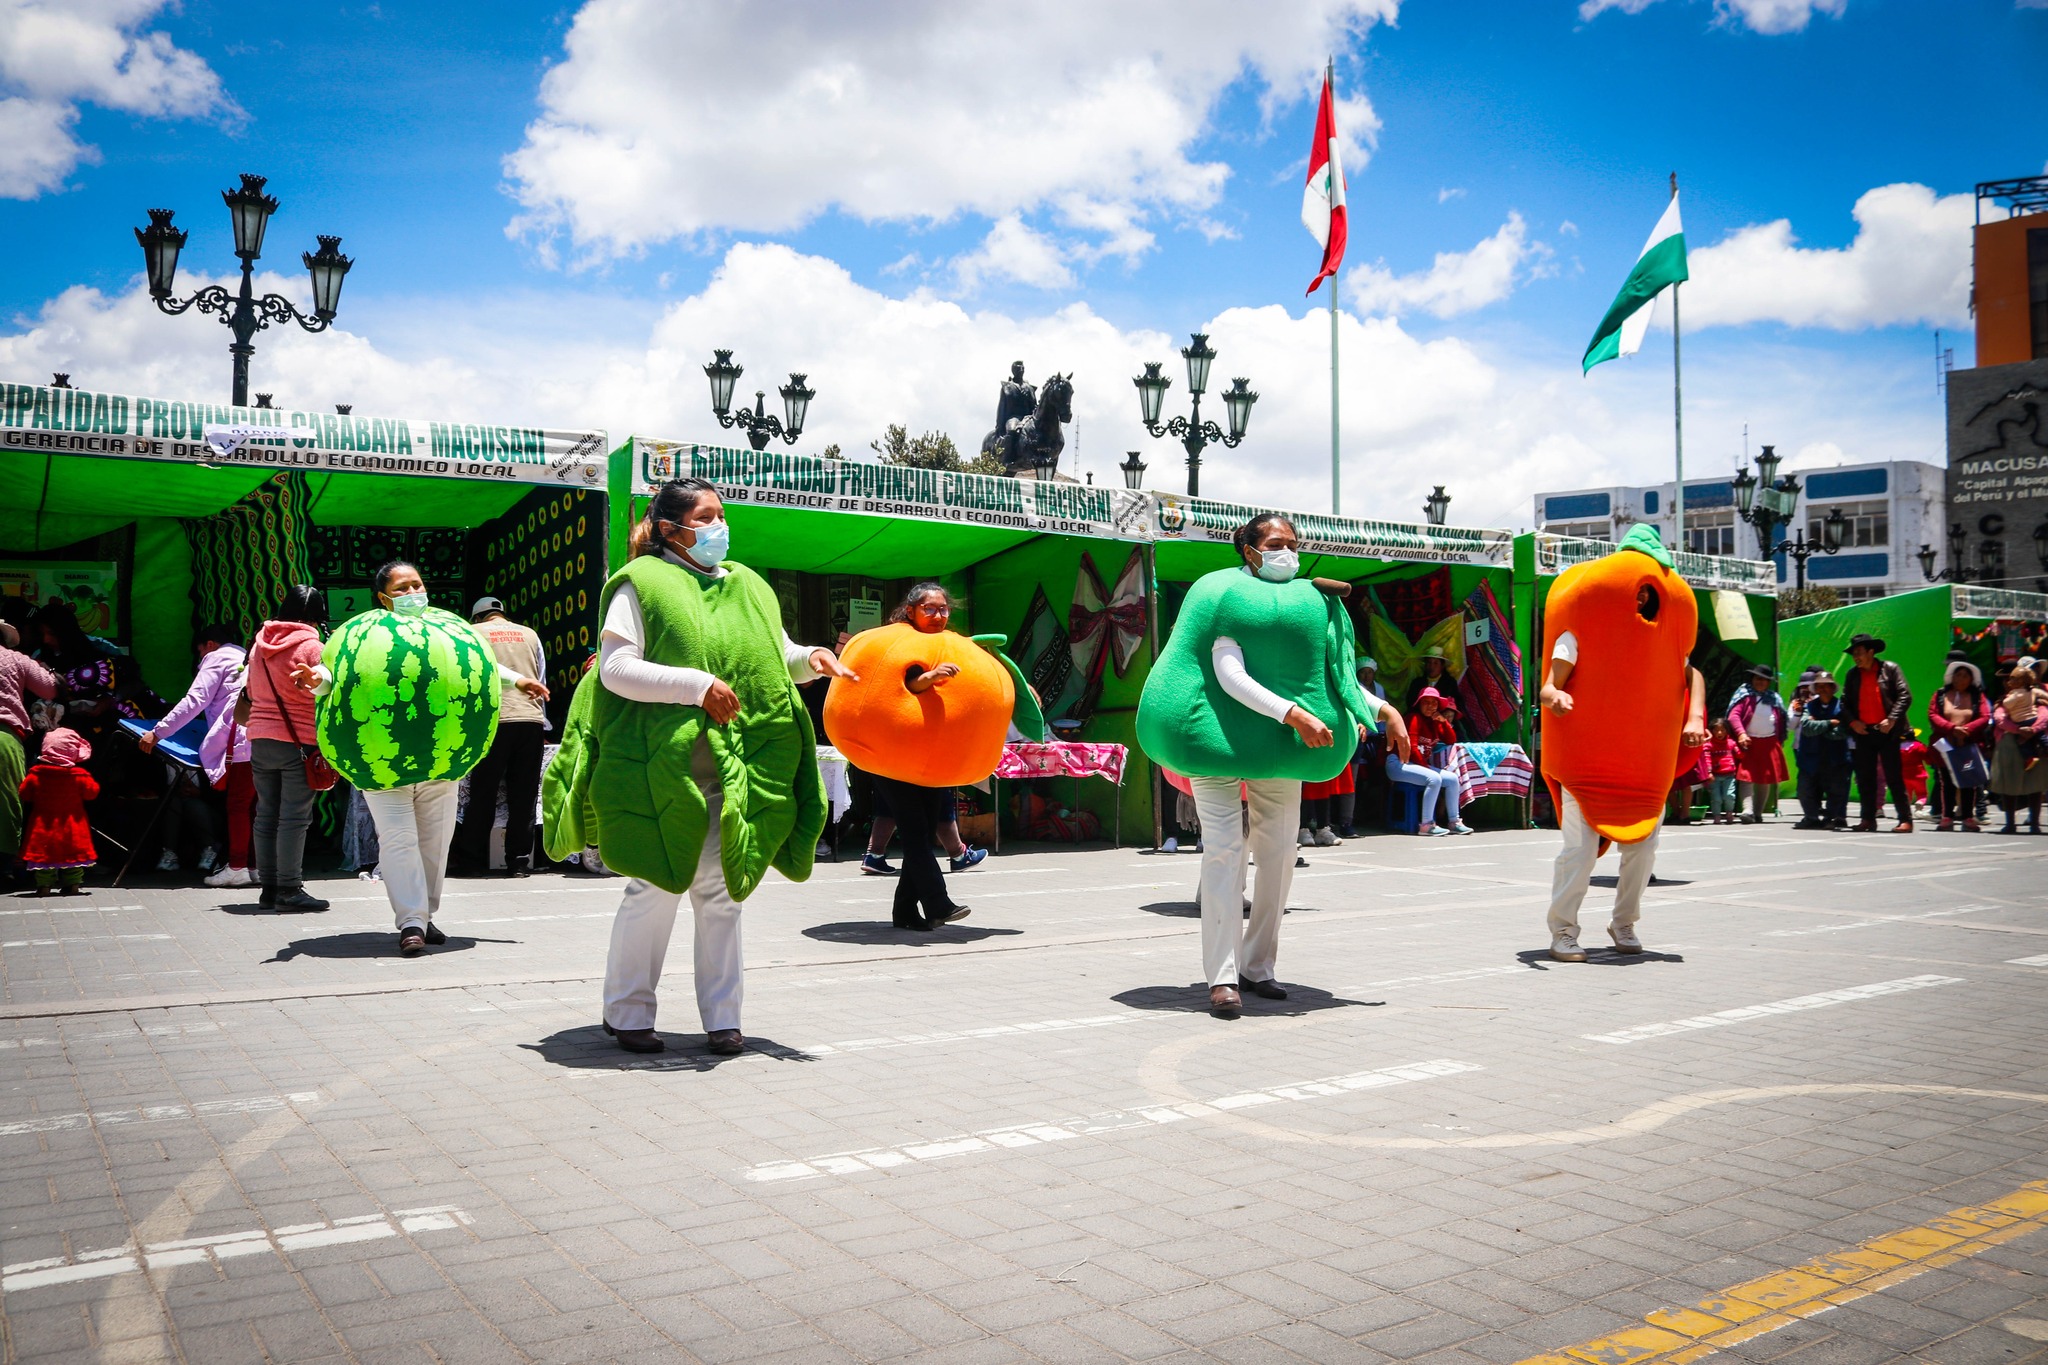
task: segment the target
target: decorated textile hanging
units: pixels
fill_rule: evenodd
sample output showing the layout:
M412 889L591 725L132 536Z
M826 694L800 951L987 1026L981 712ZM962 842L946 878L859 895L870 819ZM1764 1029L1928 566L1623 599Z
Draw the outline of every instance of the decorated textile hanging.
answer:
M604 543L605 514L603 495L591 491L542 488L529 493L505 515L478 528L470 537L470 580L482 594L502 598L509 616L540 634L548 673L546 682L560 702L551 703L551 710L562 716L595 639L596 606L607 576Z
M1520 654L1506 620L1489 586L1482 580L1465 599L1462 610L1466 622L1485 622L1487 640L1465 647L1466 669L1459 678L1459 699L1470 733L1477 736L1491 735L1513 717L1521 686Z
M1387 696L1398 703L1406 696L1409 686L1422 672L1422 659L1430 654L1442 655L1450 677L1457 678L1466 671L1465 649L1463 644L1464 616L1460 613L1444 617L1420 633L1420 638L1411 643L1398 626L1378 614L1370 618L1370 650L1379 665L1377 677Z
M1016 634L1013 654L1030 684L1040 697L1044 714L1049 718L1063 717L1070 683L1075 673L1067 632L1054 612L1042 586L1035 587L1025 616Z
M1372 584L1373 597L1386 617L1409 639L1414 639L1455 611L1450 592L1449 569L1439 568L1415 577Z
M1079 667L1084 643L1090 647L1096 675L1100 676L1103 637L1107 636L1109 656L1118 677L1123 677L1145 640L1147 614L1141 553L1134 547L1114 585L1105 596L1091 557L1084 551L1077 580L1075 600L1069 615L1069 640Z
M258 627L273 614L290 584L312 582L308 547L307 486L303 473L286 472L271 477L235 503L211 516L181 521L193 553L195 629L219 622L234 627L243 643L252 640Z

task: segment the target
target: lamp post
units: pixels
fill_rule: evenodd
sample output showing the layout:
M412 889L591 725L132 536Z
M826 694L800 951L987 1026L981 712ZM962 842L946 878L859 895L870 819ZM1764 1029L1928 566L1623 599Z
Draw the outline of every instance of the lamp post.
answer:
M223 285L207 286L181 302L173 298L178 259L189 234L173 226L174 210L149 209L149 227L134 229L144 253L150 293L160 311L175 316L195 307L202 313L214 313L232 332L233 404L247 406L249 359L254 355L253 336L271 324L297 323L308 332L324 331L334 319L343 282L354 262L339 253L340 236L315 235L320 250L301 254L310 276L314 306L313 317L302 315L289 300L274 294L256 297L252 288L253 265L260 257L268 221L280 202L264 192L266 177L242 174L240 187L222 193L231 215L235 253L242 263L239 293L231 295Z
M1206 390L1210 368L1217 354L1209 345L1207 333L1191 333L1191 344L1180 351L1186 363L1192 410L1189 418L1174 417L1162 425L1159 420L1163 399L1172 379L1161 373L1163 362L1144 362L1144 373L1132 380L1140 395L1142 423L1155 439L1170 436L1180 439L1187 454L1189 497L1199 496L1199 468L1202 450L1211 442L1234 448L1244 439L1252 407L1260 396L1249 388L1248 378L1233 378L1232 387L1221 395L1227 413L1228 431L1200 417L1200 402Z
M1782 542L1777 548L1793 559L1796 565L1795 587L1802 593L1806 585L1806 561L1816 553L1832 555L1841 549L1846 532L1847 519L1838 505L1831 509L1827 516L1821 520L1819 540L1807 540L1804 526L1799 528L1796 538Z
M710 383L712 409L722 428L729 429L737 426L745 431L752 450L761 451L777 436L792 445L801 437L810 402L817 394L807 386L807 374L792 372L788 383L777 390L784 403L784 418L765 413L765 391L757 391L755 409L749 411L743 406L736 411L731 410L730 405L735 383L744 371L742 366L732 363L732 350L714 350L714 361L702 368Z
M1443 485L1437 485L1425 501L1424 508L1427 524L1434 526L1445 526L1448 506L1451 500Z
M1943 581L1966 584L1984 576L1981 571L1971 569L1965 560L1968 536L1966 529L1961 522L1951 523L1946 539L1947 543L1949 567L1937 573L1933 567L1938 554L1931 545L1923 543L1916 555L1923 570L1923 576L1928 582ZM2037 544L2048 542L2048 538L2037 531ZM2048 567L2048 555L2044 555L2044 567ZM2048 530L2048 524L2044 524L2044 530Z
M1795 475L1777 475L1781 459L1776 455L1774 446L1764 445L1754 460L1755 474L1747 469L1740 470L1732 481L1734 498L1738 517L1754 526L1764 558L1772 558L1775 550L1774 536L1777 525L1791 522L1802 487Z
M1142 487L1142 480L1147 468L1146 463L1141 459L1139 451L1134 450L1127 453L1127 459L1117 467L1122 471L1126 489L1137 490Z

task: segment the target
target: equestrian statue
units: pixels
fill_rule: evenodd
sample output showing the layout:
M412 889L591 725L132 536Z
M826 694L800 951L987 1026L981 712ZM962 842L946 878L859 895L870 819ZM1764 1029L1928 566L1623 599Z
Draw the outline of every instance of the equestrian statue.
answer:
M1040 387L1024 379L1024 361L1013 362L1010 378L1002 384L994 429L987 434L981 446L981 454L994 456L1011 477L1028 468L1041 478L1052 478L1065 443L1061 425L1073 422L1071 376L1054 373Z

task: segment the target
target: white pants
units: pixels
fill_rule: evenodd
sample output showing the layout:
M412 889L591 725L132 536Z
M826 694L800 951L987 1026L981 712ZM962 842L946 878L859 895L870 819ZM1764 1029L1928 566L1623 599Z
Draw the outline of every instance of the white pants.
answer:
M398 930L430 924L441 897L448 854L456 822L458 782L442 780L414 784L385 791L364 791L362 795L376 827L379 844L379 869Z
M1274 977L1278 935L1294 868L1302 784L1296 780L1264 779L1245 782L1250 814L1249 850L1258 864L1249 921L1243 918L1242 903L1248 845L1240 812L1239 779L1191 777L1190 782L1200 821L1203 843L1200 890L1204 973L1208 984L1236 986L1238 979L1269 980Z
M1578 933L1578 912L1588 890L1590 877L1598 857L1600 836L1586 820L1570 791L1563 791L1559 815L1563 844L1554 866L1552 899L1547 922L1553 935ZM1639 919L1642 894L1651 877L1661 826L1655 826L1648 837L1636 843L1620 845L1621 861L1611 925L1618 927L1632 926Z
M707 832L689 893L694 917L693 973L701 1021L706 1032L739 1028L744 984L740 905L730 897L722 867L719 821L723 797L709 799ZM649 1029L655 1027L658 985L682 897L638 878L629 880L612 930L603 998L605 1020L618 1030Z
M1422 787L1418 809L1418 826L1434 824L1433 810L1440 793L1444 809L1444 825L1458 824L1460 790L1456 773L1446 769L1437 769L1416 763L1402 763L1397 753L1390 752L1386 759L1385 769L1390 781Z

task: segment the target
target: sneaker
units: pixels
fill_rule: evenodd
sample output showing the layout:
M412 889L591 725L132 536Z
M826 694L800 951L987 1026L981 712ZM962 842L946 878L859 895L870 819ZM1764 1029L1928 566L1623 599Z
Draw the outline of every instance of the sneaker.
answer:
M204 878L204 884L209 887L220 888L246 887L254 884L254 877L248 868L225 867Z
M1452 833L1451 829L1437 824L1422 831L1428 837L1450 837Z
M181 863L175 852L168 850L163 851L157 864L156 870L160 872L176 872L181 870Z
M1178 852L1178 842L1176 837L1168 836L1163 842L1161 846L1161 852L1170 854Z
M1462 820L1450 827L1450 833L1458 835L1471 835L1477 833L1474 828L1466 824Z
M213 873L219 865L219 858L215 850L209 846L203 850L197 861L197 869L203 873Z
M1336 833L1338 840L1347 840L1354 839L1358 837L1354 828L1350 826L1348 826L1337 829Z
M1554 935L1548 954L1554 961L1581 963L1587 961L1587 954L1580 946L1575 935L1568 933Z
M1607 930L1617 952L1625 954L1634 954L1643 952L1643 946L1632 925L1626 926L1611 924Z
M1320 847L1334 846L1337 842L1337 837L1332 829L1328 825L1314 831L1313 840L1314 845Z
M883 876L897 876L897 870L888 864L884 856L870 853L863 855L861 867L863 874Z
M948 859L949 870L954 873L961 873L972 869L984 862L989 855L987 850L966 845L961 856Z
M1303 847L1315 846L1316 841L1314 834L1308 827L1304 826L1298 831L1298 846Z

